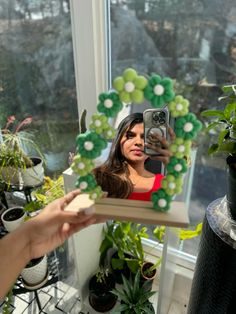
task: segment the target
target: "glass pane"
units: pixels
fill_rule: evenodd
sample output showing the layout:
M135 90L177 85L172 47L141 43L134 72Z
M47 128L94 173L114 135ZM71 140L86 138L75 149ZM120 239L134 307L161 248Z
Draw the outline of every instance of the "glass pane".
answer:
M70 14L69 0L41 0L37 1L31 0L1 0L0 5L0 33L1 37L0 50L0 125L4 126L8 116L15 115L18 121L30 115L33 117L33 124L29 129L35 130L35 141L45 155L47 164L47 175L58 174L68 167L68 151L74 151L75 137L78 132L78 118L76 96Z
M112 0L110 4L111 28L111 65L112 79L122 73L125 68L133 67L140 73L156 73L162 76L169 76L177 81L177 87L178 93L183 94L191 103L191 109L199 118L199 114L203 109L219 107L217 100L220 94L220 85L227 82L236 81L236 3L232 0L225 0L223 7L220 1L195 1L138 0L120 1ZM214 143L214 134L210 137L202 134L194 145L196 149L196 158L193 165L194 169L193 181L189 183L188 192L191 196L189 205L190 221L192 227L203 220L205 209L212 200L225 195L225 159L221 157L209 157L206 152L210 142ZM199 237L191 240L184 241L182 249L191 254L196 254ZM136 111L141 110L137 107Z

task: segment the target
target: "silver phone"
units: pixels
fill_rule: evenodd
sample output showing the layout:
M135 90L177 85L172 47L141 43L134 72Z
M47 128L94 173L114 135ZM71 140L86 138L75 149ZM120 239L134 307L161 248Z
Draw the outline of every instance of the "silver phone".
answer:
M169 114L168 110L166 108L163 108L159 109L148 109L143 112L144 130L144 143L147 143L161 146L161 144L157 138L156 138L155 134L159 135L159 136L167 138L168 136ZM149 148L145 147L144 148L144 152L148 155L155 155L155 156L159 155L157 152Z

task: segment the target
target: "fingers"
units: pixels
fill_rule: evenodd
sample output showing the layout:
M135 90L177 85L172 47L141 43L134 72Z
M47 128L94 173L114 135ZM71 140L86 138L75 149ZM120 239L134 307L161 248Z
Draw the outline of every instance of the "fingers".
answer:
M65 236L68 237L81 230L95 223L96 223L96 218L92 217L90 217L85 221L81 223L73 224L66 224L64 228L64 225L63 228L62 232L67 235Z
M174 131L169 125L168 130L168 131L170 138L171 141L175 140L176 136Z
M60 198L60 203L63 208L67 206L75 197L81 193L82 192L78 189L74 190L65 195L64 197Z

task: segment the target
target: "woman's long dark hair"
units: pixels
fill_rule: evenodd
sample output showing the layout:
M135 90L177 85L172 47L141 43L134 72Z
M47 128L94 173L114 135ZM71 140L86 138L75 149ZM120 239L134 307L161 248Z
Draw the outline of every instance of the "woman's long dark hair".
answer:
M133 184L129 178L129 174L128 165L121 151L120 144L121 139L127 131L131 129L137 124L143 122L143 113L132 113L123 119L120 123L118 127L117 132L112 144L109 155L105 163L98 167L94 169L94 173L98 184L102 187L102 190L108 192L108 197L121 198L127 198L133 190Z

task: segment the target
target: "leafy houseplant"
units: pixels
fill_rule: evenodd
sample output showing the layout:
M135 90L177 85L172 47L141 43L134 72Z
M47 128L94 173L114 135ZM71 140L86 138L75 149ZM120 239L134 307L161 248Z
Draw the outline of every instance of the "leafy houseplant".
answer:
M131 277L128 281L123 275L123 286L120 287L113 290L113 293L117 296L120 303L114 309L111 313L136 314L154 314L155 312L154 308L152 304L149 300L150 297L156 293L154 291L150 291L145 287L148 285L148 281L141 284L140 279L140 271L138 271L135 276L133 281Z
M144 261L144 255L141 237L148 238L148 235L146 231L146 227L142 227L138 224L127 222L114 221L107 224L103 231L104 237L100 247L100 265L104 265L107 254L109 249L115 249L116 253L111 257L111 266L113 270L126 271L126 275L129 276L129 272L127 272L127 267L132 273L136 273L140 268ZM118 276L118 283L122 276Z
M32 117L28 117L21 122L13 129L13 126L15 122L15 116L9 116L5 127L1 130L3 142L0 145L0 166L1 174L0 178L4 181L11 184L19 184L20 176L22 177L22 181L27 185L33 185L41 182L43 178L42 160L44 160L43 155L38 147L34 142L32 133L24 131L21 129L32 122ZM27 155L27 151L33 150L37 152L40 158L37 157L31 158ZM38 179L33 179L32 177L36 176L36 175L41 177ZM30 169L29 171L26 169Z
M206 130L209 132L213 129L218 135L218 141L209 147L208 154L222 153L226 154L227 172L227 201L232 217L236 220L236 85L227 85L222 87L223 92L223 96L219 98L219 101L224 104L224 110L207 110L202 112L201 115L211 119L211 123L207 126Z
M117 298L118 297L111 293L111 292L115 287L115 280L113 275L109 272L108 268L100 268L95 275L92 276L89 281L89 302L93 309L94 309L99 312L106 312L112 309L116 302Z

